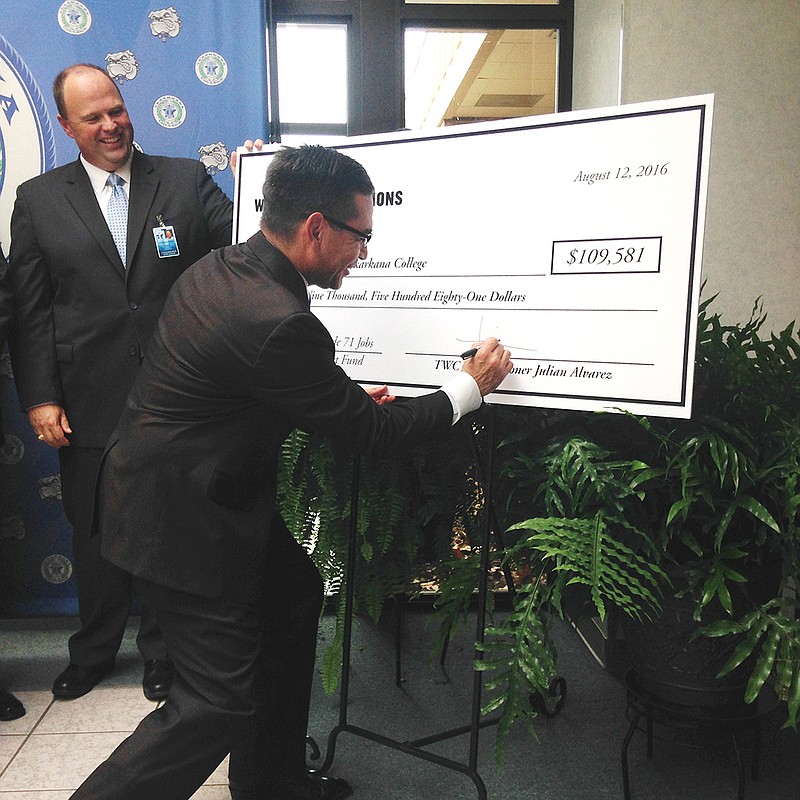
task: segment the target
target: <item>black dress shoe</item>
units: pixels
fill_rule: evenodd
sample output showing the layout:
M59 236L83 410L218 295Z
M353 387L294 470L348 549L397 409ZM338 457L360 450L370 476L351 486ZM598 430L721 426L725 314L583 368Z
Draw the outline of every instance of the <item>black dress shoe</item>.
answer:
M154 660L146 660L144 666L143 687L143 691L146 698L155 701L166 699L172 684L174 671L172 663L165 660Z
M352 795L352 787L343 779L322 776L315 773L307 773L300 776L270 783L269 788L265 794L258 790L242 790L230 785L229 789L232 800L342 800Z
M352 787L343 779L330 777L314 774L307 774L299 778L289 781L279 783L268 796L269 800L342 800L352 795Z
M25 709L22 703L13 695L3 689L0 689L0 721L11 721L20 718L26 714Z
M99 682L113 671L115 662L111 661L91 667L86 667L71 663L54 681L52 691L54 697L62 699L72 699L80 697L88 693Z

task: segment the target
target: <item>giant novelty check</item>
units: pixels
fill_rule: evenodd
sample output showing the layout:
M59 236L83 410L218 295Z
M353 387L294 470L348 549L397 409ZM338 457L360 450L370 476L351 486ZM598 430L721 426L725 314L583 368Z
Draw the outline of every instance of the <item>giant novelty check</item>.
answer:
M352 378L366 385L387 383L397 395L415 396L438 388L461 363L461 353L488 336L497 336L512 353L514 370L488 402L586 410L623 410L681 418L690 416L713 95L448 128L426 133L407 132L346 139L333 146L364 164L375 186L373 236L366 259L359 262L338 291L311 288L312 308L334 337L337 361ZM259 228L263 176L270 156L281 145L271 145L257 153L241 152L235 198L234 241L243 241Z

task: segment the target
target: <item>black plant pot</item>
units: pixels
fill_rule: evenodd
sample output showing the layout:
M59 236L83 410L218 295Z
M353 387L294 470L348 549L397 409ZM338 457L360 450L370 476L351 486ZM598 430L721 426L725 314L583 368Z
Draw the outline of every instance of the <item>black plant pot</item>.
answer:
M756 655L748 658L734 670L722 678L716 676L729 659L741 638L734 636L712 638L696 635L699 628L729 617L716 599L704 608L701 623L692 619L697 602L689 595L678 598L670 595L663 599L661 616L653 620L638 624L624 615L622 624L628 660L638 685L648 693L669 703L696 708L718 710L734 713L745 710L744 694L755 664ZM749 561L742 570L747 582L730 587L735 618L745 611L761 605L778 594L781 575L780 558L766 555L763 562ZM686 567L673 566L666 569L675 590L688 585Z
M694 605L690 598L669 598L663 605L663 611L658 619L640 623L625 618L623 625L628 658L638 686L648 694L671 704L693 708L726 709L733 710L744 707L744 694L753 665L752 660L747 660L730 674L718 679L717 674L729 658L737 643L733 637L711 638L693 637L700 625L692 619ZM714 621L713 614L704 616L704 624Z

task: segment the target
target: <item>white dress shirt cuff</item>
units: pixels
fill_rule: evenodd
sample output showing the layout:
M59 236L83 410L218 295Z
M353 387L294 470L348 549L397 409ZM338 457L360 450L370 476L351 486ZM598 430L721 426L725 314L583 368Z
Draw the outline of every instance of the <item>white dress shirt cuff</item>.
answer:
M475 380L466 372L461 371L456 376L441 387L450 400L453 408L453 415L452 424L456 423L461 417L479 408L482 402L482 398Z

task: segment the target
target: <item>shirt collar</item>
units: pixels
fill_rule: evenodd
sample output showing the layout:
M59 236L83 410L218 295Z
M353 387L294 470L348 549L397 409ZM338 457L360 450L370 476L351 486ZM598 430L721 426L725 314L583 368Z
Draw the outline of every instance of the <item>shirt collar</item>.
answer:
M89 178L95 194L99 195L105 187L107 179L110 173L88 162L81 153L80 160ZM133 151L123 166L115 171L129 186L131 175L131 166Z

